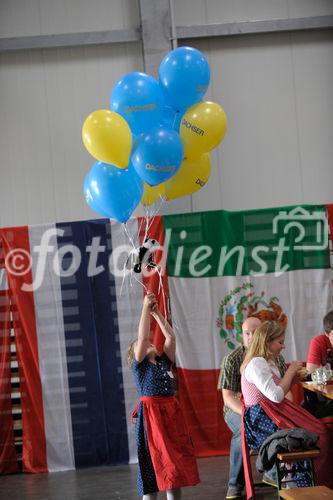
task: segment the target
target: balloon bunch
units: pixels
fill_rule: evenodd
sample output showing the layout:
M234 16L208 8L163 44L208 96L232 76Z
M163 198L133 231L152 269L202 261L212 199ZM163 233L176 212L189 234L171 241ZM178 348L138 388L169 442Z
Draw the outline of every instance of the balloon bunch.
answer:
M83 124L82 135L85 147L96 160L85 180L84 187L84 196L90 208L102 216L114 218L121 222L126 222L140 201L146 206L152 205L158 198L163 196L169 200L191 194L203 187L209 178L211 170L211 162L209 152L221 142L227 130L227 118L223 108L216 103L202 100L210 81L210 69L207 60L199 50L189 47L180 47L167 54L160 64L158 81L148 74L137 72L128 73L115 83L111 93L110 108L95 111L88 116Z

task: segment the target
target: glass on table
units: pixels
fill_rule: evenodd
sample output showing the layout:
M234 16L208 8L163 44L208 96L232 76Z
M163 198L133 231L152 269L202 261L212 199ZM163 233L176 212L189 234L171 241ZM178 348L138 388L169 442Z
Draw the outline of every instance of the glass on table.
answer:
M322 384L325 385L326 385L328 380L329 380L328 375L328 369L327 371L324 367L323 369L322 376Z
M311 374L311 378L313 382L317 383L318 385L322 385L323 383L323 368L318 368Z

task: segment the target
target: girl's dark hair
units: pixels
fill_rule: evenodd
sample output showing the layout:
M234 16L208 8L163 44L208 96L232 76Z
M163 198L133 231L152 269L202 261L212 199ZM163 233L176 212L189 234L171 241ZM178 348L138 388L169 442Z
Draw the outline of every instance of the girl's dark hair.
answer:
M326 333L330 333L333 329L333 310L329 312L328 312L323 319L323 323L324 329Z

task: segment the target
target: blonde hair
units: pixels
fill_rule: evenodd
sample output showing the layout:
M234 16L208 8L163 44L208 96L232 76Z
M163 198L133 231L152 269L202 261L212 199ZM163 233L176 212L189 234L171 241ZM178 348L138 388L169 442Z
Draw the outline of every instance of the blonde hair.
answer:
M135 345L137 341L137 339L136 339L132 341L131 341L128 347L127 352L127 363L129 368L131 368L134 358L135 354L134 353Z
M278 338L285 333L285 328L280 324L274 321L264 321L260 326L256 328L249 347L245 357L242 366L242 370L245 366L253 357L262 357L268 361L273 358L273 356L269 349L269 344Z

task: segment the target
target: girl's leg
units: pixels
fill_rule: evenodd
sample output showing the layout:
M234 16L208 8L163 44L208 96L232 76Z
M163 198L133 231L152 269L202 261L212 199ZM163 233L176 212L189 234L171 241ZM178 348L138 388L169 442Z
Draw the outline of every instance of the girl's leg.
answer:
M157 492L154 493L146 494L143 496L143 500L153 500L157 499Z
M178 489L168 490L167 491L167 500L180 500L181 498L181 490L179 487Z

